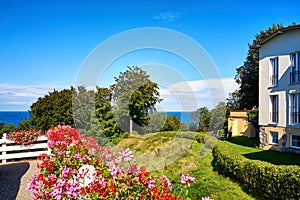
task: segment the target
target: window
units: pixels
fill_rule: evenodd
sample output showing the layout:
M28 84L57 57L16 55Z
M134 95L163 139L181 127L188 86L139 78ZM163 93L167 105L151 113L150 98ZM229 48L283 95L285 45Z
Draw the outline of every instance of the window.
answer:
M298 53L294 53L290 54L291 69L290 76L290 80L291 84L300 83L300 52L296 52Z
M270 120L273 123L277 123L278 121L278 95L274 95L270 96L271 107Z
M270 143L273 144L278 144L278 132L270 132Z
M290 94L290 100L291 104L290 109L290 118L291 116L290 123L293 124L299 124L300 122L300 94L298 93L294 94Z
M291 134L290 137L290 147L296 148L300 148L300 135L295 134Z
M271 86L275 86L278 85L278 57L270 59L271 68L270 71L271 69L270 74L270 84Z

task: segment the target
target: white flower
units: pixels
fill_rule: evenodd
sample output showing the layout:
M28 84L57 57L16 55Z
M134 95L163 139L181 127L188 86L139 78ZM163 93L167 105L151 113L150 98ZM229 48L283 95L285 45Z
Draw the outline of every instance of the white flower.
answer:
M78 182L79 182L81 187L85 187L94 181L96 176L96 169L91 165L89 165L85 164L87 165L83 165L79 168L78 172L79 174L78 178L79 178Z

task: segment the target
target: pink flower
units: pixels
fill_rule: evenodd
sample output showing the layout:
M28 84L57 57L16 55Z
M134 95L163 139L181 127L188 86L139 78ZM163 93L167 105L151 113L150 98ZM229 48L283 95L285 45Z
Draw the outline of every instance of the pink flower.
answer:
M79 153L75 153L73 156L73 158L78 159L80 159L81 158L81 154Z
M132 160L133 156L133 155L132 151L128 148L126 149L122 152L121 151L120 156L122 156L122 157L124 161L128 161Z
M164 180L166 182L169 188L169 190L172 190L172 186L171 183L168 178L164 175L158 179L163 182Z
M105 178L101 175L100 174L99 182L102 186L106 186L107 182Z
M38 178L37 174L34 174L32 177L32 178L28 185L27 185L26 189L31 191L33 195L40 193L39 192L39 188L40 188L42 184L43 183L39 181Z
M156 184L155 180L151 179L150 178L147 182L148 187L152 189L156 186Z
M196 179L188 174L182 174L181 179L181 183L185 184L186 185L190 186L190 183L195 182L196 182Z

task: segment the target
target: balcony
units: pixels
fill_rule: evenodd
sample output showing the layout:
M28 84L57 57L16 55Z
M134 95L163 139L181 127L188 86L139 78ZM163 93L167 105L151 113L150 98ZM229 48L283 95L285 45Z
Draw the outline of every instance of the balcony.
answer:
M300 122L300 113L298 112L291 112L291 123L294 124L299 124Z
M294 71L290 72L290 84L295 84L300 83L300 71L298 70L296 71Z

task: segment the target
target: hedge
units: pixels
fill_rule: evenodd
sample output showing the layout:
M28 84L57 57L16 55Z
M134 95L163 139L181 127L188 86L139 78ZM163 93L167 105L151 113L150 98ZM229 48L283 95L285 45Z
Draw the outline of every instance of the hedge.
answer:
M240 154L231 147L222 141L218 141L213 150L213 167L221 174L233 178L246 185L251 189L256 192L268 199L300 199L300 167L291 165L286 166L284 165L274 165L267 162L256 160L251 160L246 158Z

